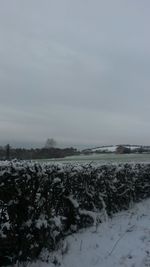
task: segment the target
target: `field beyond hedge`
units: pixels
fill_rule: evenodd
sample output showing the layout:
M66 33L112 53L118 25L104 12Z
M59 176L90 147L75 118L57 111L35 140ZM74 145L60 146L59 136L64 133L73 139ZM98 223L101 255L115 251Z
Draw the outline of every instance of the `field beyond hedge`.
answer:
M96 226L107 218L117 212L124 209L128 209L131 203L150 197L150 164L136 164L98 165L64 165L36 164L24 162L2 162L0 165L0 266L13 264L17 261L22 262L27 260L31 261L38 258L43 248L47 248L50 252L55 249L59 240L63 239L67 235L83 227L89 226L93 224Z

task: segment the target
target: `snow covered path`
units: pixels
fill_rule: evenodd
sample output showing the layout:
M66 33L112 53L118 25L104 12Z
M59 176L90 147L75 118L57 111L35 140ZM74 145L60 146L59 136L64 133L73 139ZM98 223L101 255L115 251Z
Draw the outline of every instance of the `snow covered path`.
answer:
M66 247L58 252L50 256L51 259L56 258L57 265L50 263L44 263L38 262L30 266L35 267L52 267L56 266L67 267L118 267L150 267L150 199L142 202L133 206L129 211L124 211L117 214L111 219L99 225L98 229L90 228L83 230L79 233L68 237L67 238L65 243Z

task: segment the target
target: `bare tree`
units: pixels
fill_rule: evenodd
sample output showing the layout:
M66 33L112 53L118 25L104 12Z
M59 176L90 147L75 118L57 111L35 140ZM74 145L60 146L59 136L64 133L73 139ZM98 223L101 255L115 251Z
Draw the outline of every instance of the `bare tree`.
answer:
M45 144L45 148L52 148L56 146L57 142L52 138L48 138Z

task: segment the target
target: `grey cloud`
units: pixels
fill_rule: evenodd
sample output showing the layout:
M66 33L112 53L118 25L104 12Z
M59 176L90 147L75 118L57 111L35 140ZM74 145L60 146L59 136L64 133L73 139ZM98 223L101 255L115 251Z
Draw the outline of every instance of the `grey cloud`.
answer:
M112 0L76 1L71 0L57 1L40 0L12 1L8 0L1 2L0 15L0 109L0 125L1 130L0 143L12 139L12 143L35 142L39 143L51 136L66 144L83 144L92 145L112 143L149 143L149 136L150 132L149 117L150 79L149 75L150 63L149 13L150 3L146 0L142 1L138 0L126 1Z

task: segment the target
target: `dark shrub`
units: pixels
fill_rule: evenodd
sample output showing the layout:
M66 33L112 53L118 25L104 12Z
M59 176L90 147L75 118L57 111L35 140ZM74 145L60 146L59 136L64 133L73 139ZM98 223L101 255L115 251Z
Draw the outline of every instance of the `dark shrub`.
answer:
M139 201L150 196L150 164L129 164L107 165L100 166L96 165L43 165L21 162L6 162L0 165L0 265L11 265L17 261L31 261L37 258L43 248L47 248L50 251L55 249L57 242L67 234L80 228L96 224L97 217L100 222L105 214L112 217L113 213L128 208L131 202Z

